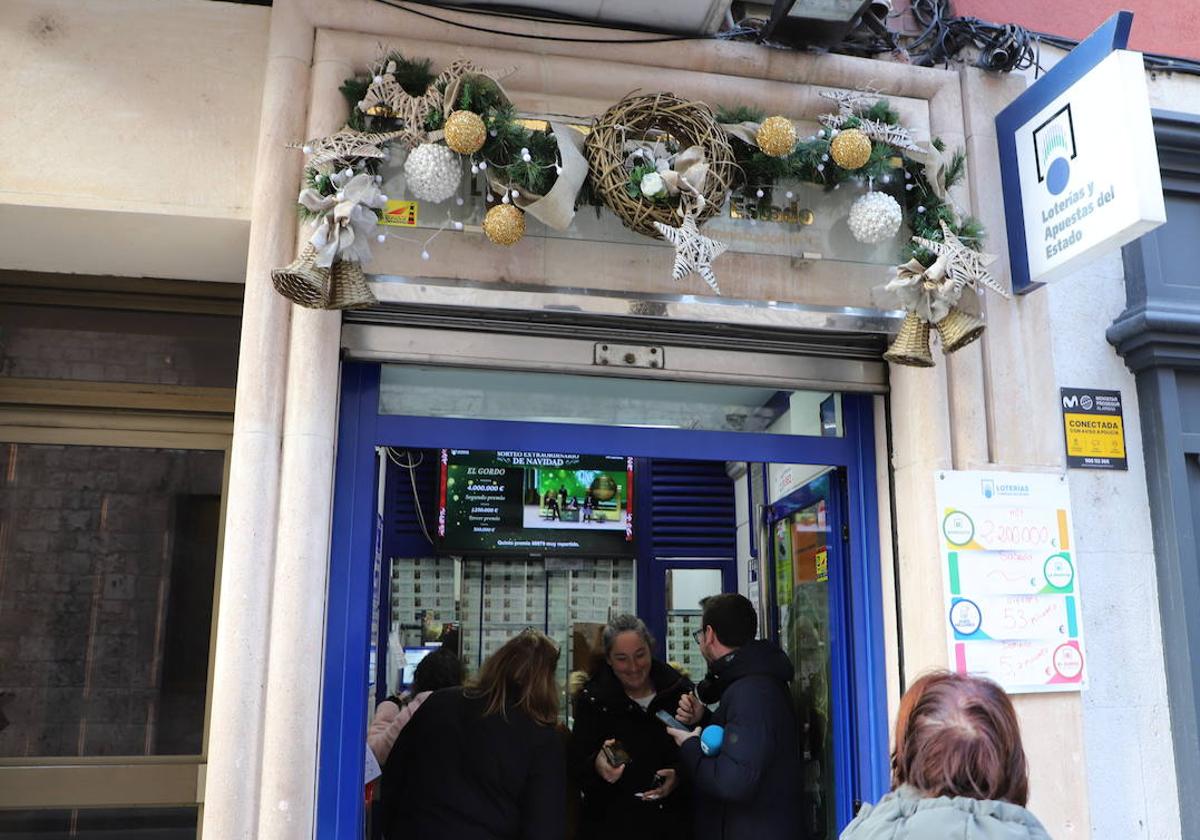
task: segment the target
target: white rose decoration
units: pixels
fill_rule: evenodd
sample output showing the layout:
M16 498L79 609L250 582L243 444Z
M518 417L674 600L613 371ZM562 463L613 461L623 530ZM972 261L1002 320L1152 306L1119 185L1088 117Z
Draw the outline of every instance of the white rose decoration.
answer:
M644 174L640 182L639 187L643 195L649 197L653 197L663 192L665 188L665 185L661 175L655 172Z

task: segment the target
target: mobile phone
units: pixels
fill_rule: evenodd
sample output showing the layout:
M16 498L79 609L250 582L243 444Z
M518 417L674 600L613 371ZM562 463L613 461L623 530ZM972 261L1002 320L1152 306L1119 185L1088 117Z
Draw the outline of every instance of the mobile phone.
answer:
M664 710L657 711L656 717L669 728L685 731L691 731L691 727L684 724Z
M631 757L620 742L616 742L611 745L606 744L602 746L602 751L608 764L615 768L622 766L630 762Z

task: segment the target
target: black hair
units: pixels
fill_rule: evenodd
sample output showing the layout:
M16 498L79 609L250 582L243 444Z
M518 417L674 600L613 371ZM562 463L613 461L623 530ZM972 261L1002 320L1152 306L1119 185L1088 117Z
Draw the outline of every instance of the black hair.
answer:
M443 647L428 654L417 665L414 671L412 693L415 695L425 691L432 691L462 685L464 678L464 670L461 662L454 652Z
M703 610L702 619L702 627L711 626L720 642L729 648L738 648L754 640L758 629L758 618L752 603L743 595L736 593L723 593L702 599L700 603Z

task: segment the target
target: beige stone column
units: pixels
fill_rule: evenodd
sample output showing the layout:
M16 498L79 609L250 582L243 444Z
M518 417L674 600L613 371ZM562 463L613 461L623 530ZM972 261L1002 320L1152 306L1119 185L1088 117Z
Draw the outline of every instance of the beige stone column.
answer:
M988 328L981 343L991 457L996 469L1065 469L1045 290L1007 302L992 296L985 300ZM1014 698L1031 772L1031 809L1044 822L1050 835L1061 840L1091 836L1086 771L1083 754L1082 703L1078 692L1018 695ZM961 72L973 212L988 229L988 250L1002 256L994 265L997 278L1007 286L1010 282L994 115L1025 88L1022 78L993 76L968 67Z
M312 836L314 830L323 644L329 555L339 377L340 313L299 308L293 310L288 367L277 549L272 606L266 718L263 750L262 795L258 837L262 840L295 840ZM346 107L338 87L352 72L351 65L331 57L323 34L318 32L314 53L311 103L306 137L332 134L346 121Z
M311 31L292 0L276 0L272 13L253 192L238 381L221 577L203 822L203 835L214 840L237 840L255 837L257 829L272 576L274 571L276 514L278 509L280 445L290 305L272 290L269 269L290 261L294 252L296 216L292 210L301 169L301 156L283 145L302 137L312 44Z

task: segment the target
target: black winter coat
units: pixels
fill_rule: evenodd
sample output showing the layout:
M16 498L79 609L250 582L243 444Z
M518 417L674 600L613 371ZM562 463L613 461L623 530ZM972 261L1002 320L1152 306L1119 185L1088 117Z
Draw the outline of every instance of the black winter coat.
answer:
M784 652L772 642L756 640L713 662L697 693L704 702L721 704L705 723L724 726L724 742L717 757L703 756L698 737L685 741L680 751L681 763L693 786L696 840L782 840L799 836L800 757L795 717L788 685L793 676L793 666Z
M661 661L653 660L649 677L657 692L646 711L628 697L610 666L604 664L577 695L569 762L572 776L581 790L583 802L579 836L585 840L683 840L690 837L689 793L687 781L680 773L678 787L665 799L647 802L633 795L653 788L656 771L666 768L678 769L678 748L666 733L665 727L655 716L660 709L674 715L682 695L693 690L692 682ZM632 758L618 782L609 785L595 770L595 759L604 742L612 737L620 741Z
M385 766L382 783L385 835L394 840L562 840L566 831L566 774L564 745L555 727L538 724L517 708L510 708L505 716L484 716L485 700L466 697L461 687L433 692L401 732Z

